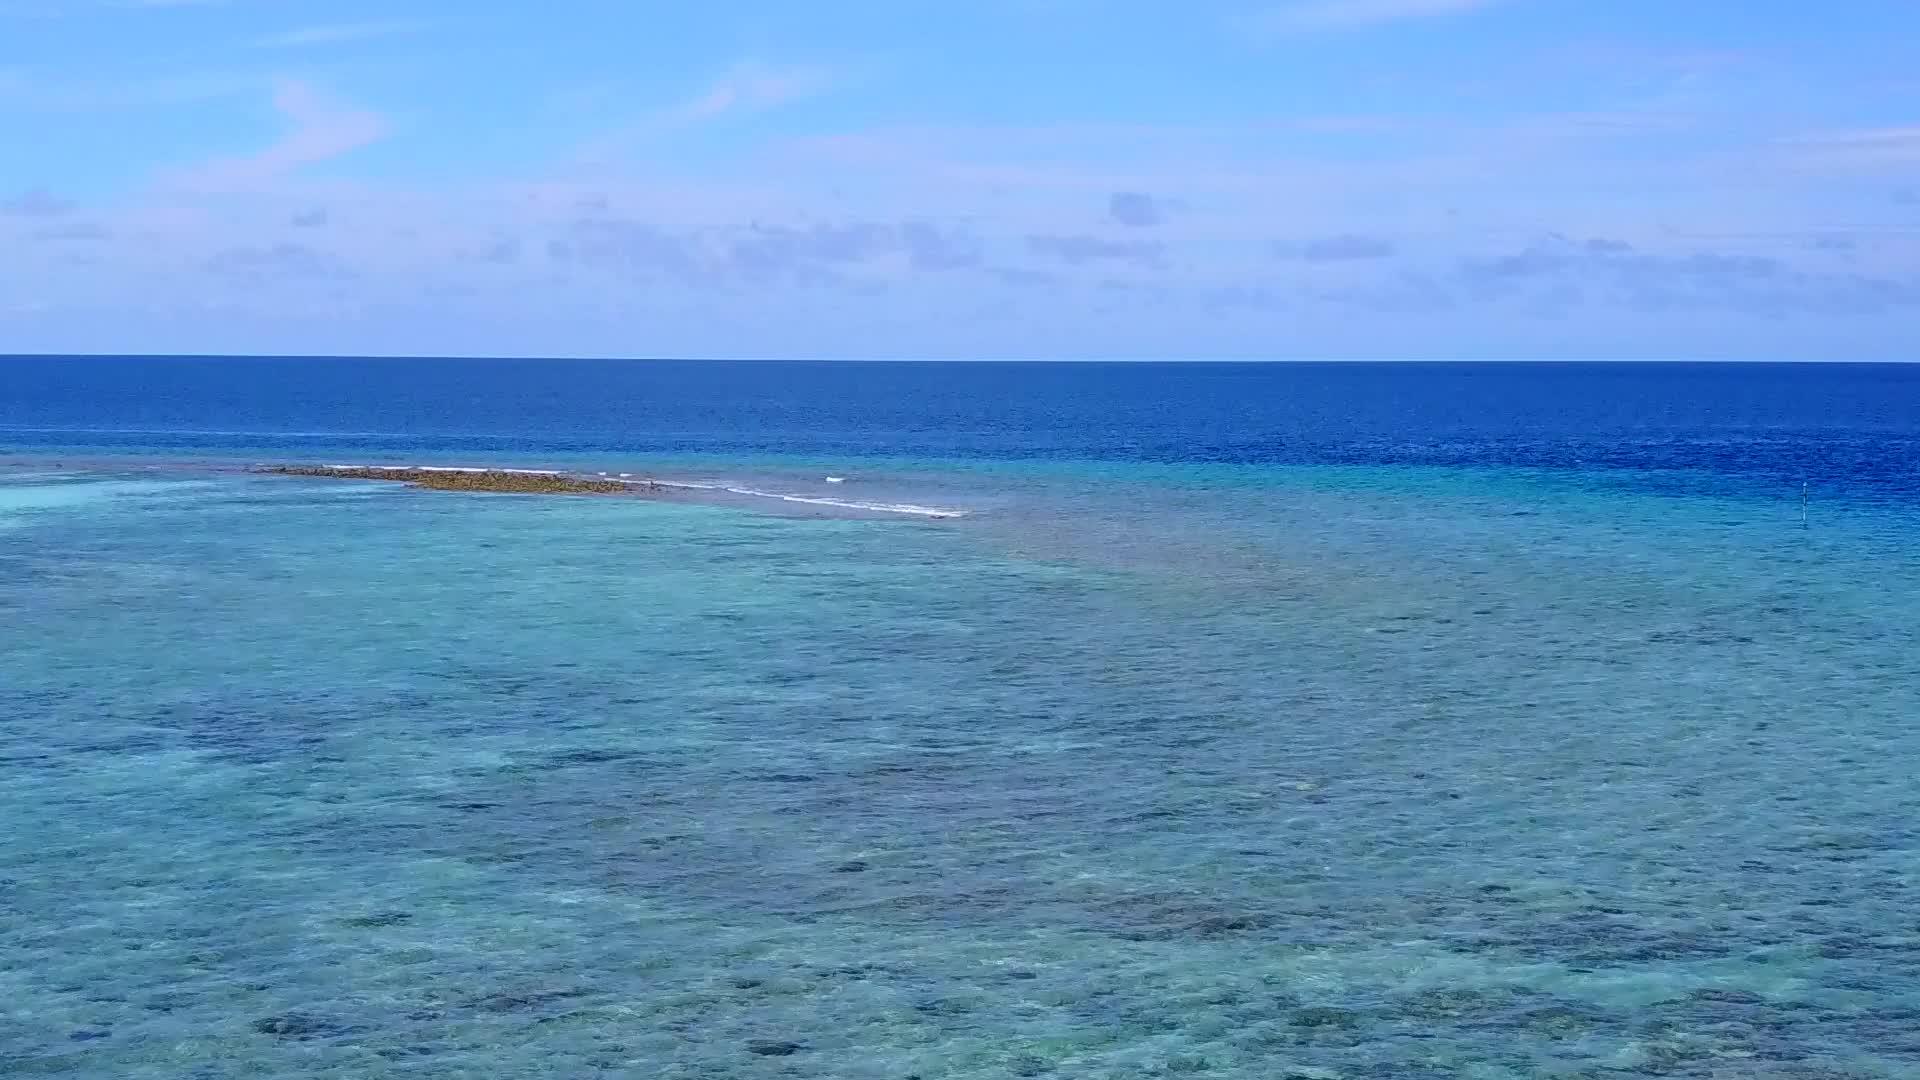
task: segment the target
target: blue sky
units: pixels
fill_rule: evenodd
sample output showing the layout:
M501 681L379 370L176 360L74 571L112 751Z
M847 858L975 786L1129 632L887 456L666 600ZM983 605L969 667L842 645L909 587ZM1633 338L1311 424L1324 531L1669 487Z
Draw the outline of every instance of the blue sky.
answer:
M1909 0L1185 0L973 0L969 4L739 1L709 4L363 0L0 0L0 351L1081 358L1530 357L1920 359L1920 7Z

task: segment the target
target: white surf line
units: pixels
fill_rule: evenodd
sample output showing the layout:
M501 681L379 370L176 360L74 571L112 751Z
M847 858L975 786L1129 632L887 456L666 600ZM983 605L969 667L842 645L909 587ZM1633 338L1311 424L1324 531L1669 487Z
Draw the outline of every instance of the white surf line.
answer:
M425 472L471 474L498 473L517 475L552 476L564 475L558 470L541 470L508 468L431 466L405 465L355 465L327 464L319 467L333 471L356 471Z
M798 504L815 505L842 509L899 514L940 519L953 519L968 516L966 511L909 504L887 504L769 492L737 486L653 480L640 482L662 487L686 490L715 491L748 497L765 498Z
M772 499L791 503L860 511L897 514L937 519L955 519L967 516L968 511L911 504L876 503L825 497L796 495L721 484L635 479L624 473L618 476L620 482L639 487L647 486L696 491L715 491L747 497ZM361 465L328 464L319 467L335 471L433 472L474 474L491 472L538 476L563 476L562 471L476 467Z

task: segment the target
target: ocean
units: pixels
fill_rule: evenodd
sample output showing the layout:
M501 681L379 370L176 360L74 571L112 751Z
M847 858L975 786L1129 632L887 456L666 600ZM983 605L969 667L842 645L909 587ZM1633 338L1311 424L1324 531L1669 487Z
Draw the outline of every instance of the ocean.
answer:
M1920 1077L1920 364L957 364L0 357L0 1002L0 1074L119 1077L1216 1078L1837 1078ZM626 473L699 486L672 499L455 494L366 481L259 475L256 463L460 464Z

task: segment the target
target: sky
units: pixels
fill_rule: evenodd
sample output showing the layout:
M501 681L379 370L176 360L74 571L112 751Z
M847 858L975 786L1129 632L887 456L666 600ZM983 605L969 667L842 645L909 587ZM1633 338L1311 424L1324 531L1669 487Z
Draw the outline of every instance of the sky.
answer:
M1910 0L912 0L732 0L694 5L596 0L0 0L0 352L918 358L1515 358L1920 359L1920 5Z

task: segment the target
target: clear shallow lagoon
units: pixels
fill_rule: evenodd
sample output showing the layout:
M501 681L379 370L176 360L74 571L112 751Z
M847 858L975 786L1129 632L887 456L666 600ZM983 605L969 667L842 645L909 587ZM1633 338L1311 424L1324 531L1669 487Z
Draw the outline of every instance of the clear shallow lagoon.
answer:
M500 388L526 368L472 361L458 380L303 362L1 361L0 647L0 1074L97 1076L1236 1077L1887 1077L1920 1075L1920 370L1889 368L1086 368L565 366L516 414ZM213 472L186 460L340 456L626 467L794 492L816 491L970 509L957 521L845 520L641 501L473 496Z

